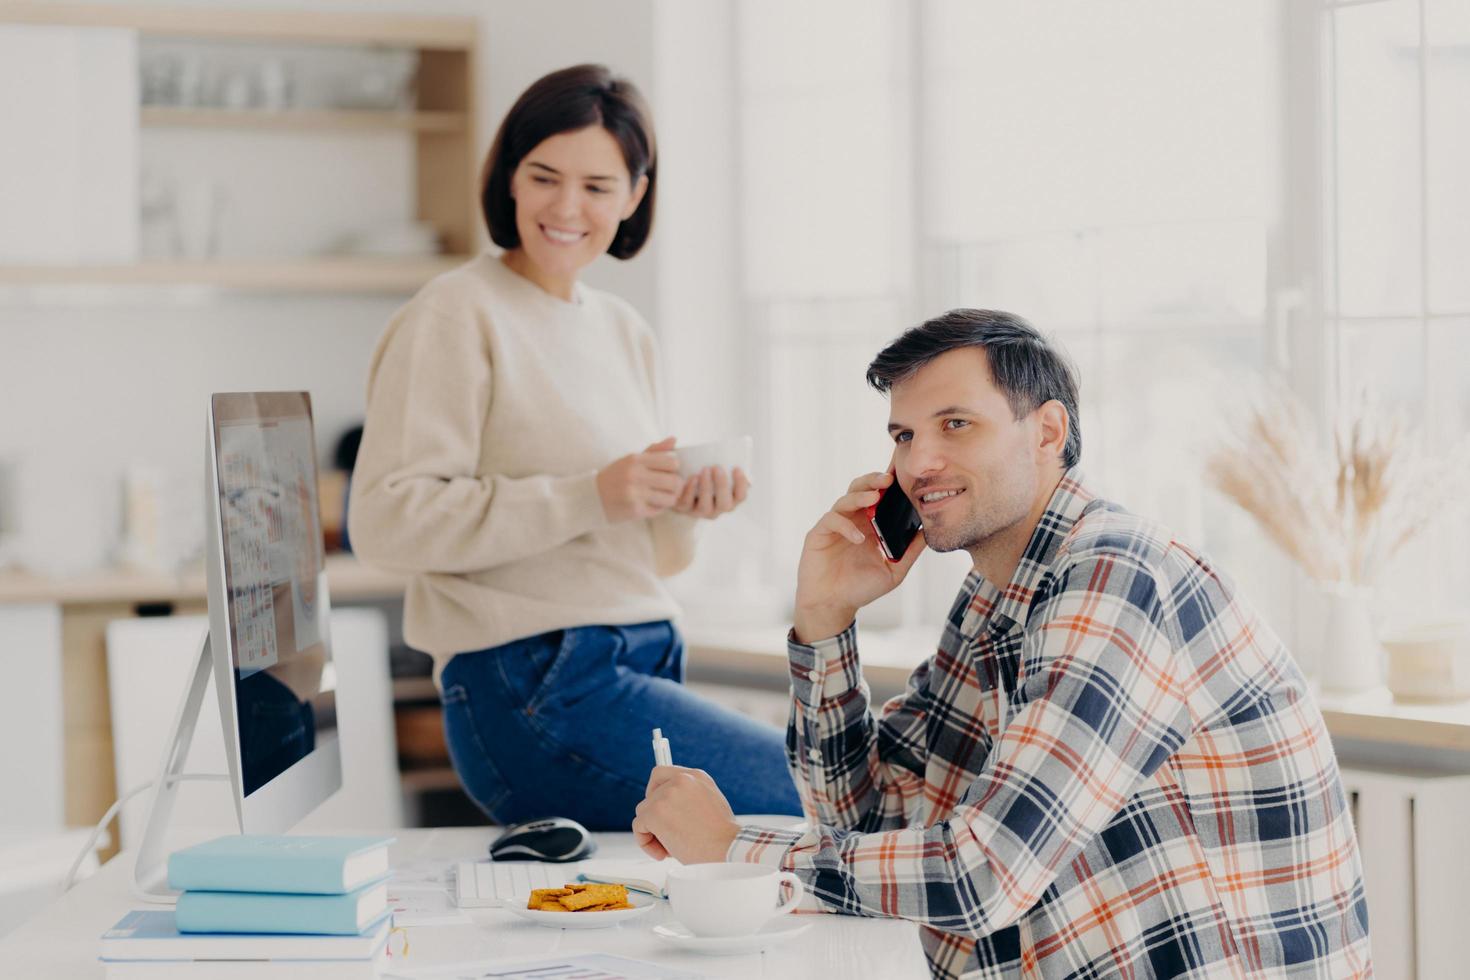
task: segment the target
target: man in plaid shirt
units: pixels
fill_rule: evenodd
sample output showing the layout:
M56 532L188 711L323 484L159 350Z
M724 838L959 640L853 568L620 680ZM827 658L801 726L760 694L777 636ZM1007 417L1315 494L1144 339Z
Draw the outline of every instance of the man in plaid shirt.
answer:
M793 698L787 751L810 825L792 832L739 825L707 775L678 767L656 767L633 827L646 851L682 861L760 861L800 875L814 909L915 920L934 975L944 977L1355 977L1371 975L1366 905L1354 832L1325 724L1287 650L1210 561L1154 524L1090 494L1076 466L1080 450L1075 377L1066 362L1025 320L991 311L955 310L907 332L875 358L867 379L890 396L896 482L918 508L924 530L896 564L882 557L863 513L893 478L884 473L859 477L805 538L789 652ZM940 646L875 720L857 656L856 611L898 585L925 547L967 550L975 562L948 616Z

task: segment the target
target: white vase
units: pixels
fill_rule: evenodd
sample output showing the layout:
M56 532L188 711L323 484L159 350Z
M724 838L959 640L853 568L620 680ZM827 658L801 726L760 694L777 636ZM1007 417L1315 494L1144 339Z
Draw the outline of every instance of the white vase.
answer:
M1341 695L1361 693L1382 686L1384 650L1378 640L1371 616L1371 587L1348 583L1320 583L1324 616L1320 664L1322 689L1324 693Z

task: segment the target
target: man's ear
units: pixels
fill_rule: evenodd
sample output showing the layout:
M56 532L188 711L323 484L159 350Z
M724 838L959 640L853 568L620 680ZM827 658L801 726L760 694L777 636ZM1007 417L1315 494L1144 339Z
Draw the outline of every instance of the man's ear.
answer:
M1069 431L1070 422L1067 411L1060 401L1054 399L1041 404L1035 411L1038 424L1038 441L1036 447L1038 459L1049 461L1060 461L1063 457Z

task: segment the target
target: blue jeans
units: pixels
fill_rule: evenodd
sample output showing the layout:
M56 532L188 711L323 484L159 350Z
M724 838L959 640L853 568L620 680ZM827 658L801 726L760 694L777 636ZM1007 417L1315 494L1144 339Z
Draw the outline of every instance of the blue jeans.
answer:
M800 802L786 765L784 733L705 700L683 687L684 647L678 631L667 621L627 626L593 626L558 631L452 657L440 676L445 728L453 764L467 793L494 821L507 825L550 815L571 817L593 830L626 831L642 798L653 763L650 731L657 726L670 741L674 764L708 771L737 813L800 814Z

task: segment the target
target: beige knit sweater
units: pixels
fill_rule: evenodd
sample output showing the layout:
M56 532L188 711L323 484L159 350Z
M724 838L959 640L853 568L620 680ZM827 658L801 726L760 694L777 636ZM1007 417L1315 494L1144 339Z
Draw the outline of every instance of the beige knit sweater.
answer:
M391 321L374 353L368 384L366 426L352 481L348 528L355 553L366 563L411 573L405 601L405 639L435 657L436 676L450 656L557 629L596 624L628 624L670 618L678 609L660 579L686 567L693 556L693 519L669 512L651 520L608 523L594 482L597 470L670 434L660 425L656 394L656 342L651 330L629 304L610 294L578 285L575 303L557 299L486 254L428 283Z

